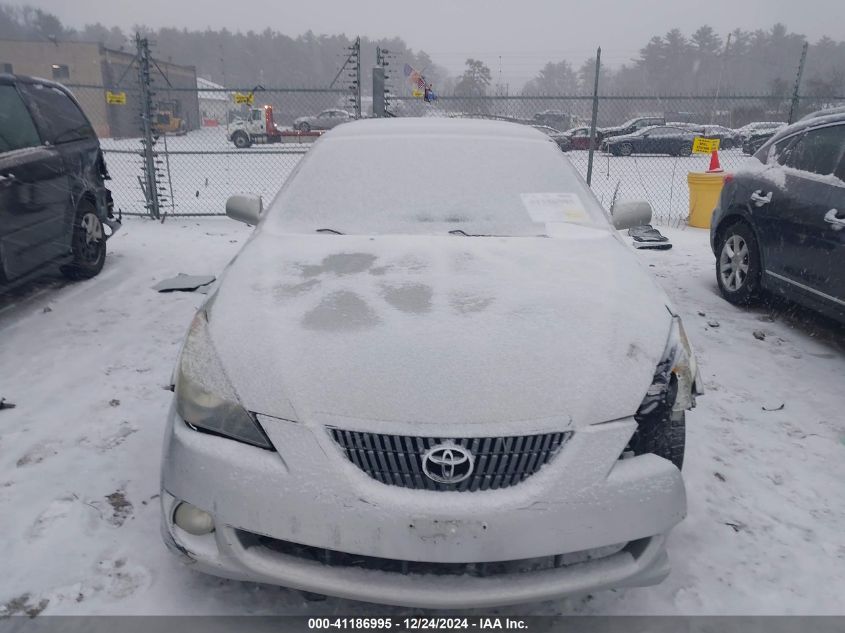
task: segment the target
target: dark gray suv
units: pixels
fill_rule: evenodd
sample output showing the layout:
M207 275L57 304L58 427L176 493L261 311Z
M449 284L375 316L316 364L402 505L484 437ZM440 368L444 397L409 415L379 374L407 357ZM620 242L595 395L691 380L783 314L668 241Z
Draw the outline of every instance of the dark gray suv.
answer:
M42 79L0 73L0 288L16 285L43 272L48 266L58 264L65 275L74 279L91 278L102 270L106 253L106 240L120 225L112 213L113 201L104 181L109 178L98 139L89 121L68 88Z
M845 322L845 113L831 114L820 113L781 130L756 152L749 165L732 174L727 173L719 204L713 214L711 225L711 243L716 259L716 276L720 291L727 300L736 304L752 303L765 290L777 293Z

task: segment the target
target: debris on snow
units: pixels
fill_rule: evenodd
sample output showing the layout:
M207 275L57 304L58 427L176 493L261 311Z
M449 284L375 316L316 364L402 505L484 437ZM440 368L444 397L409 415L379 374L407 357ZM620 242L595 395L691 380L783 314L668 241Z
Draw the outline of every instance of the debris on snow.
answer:
M215 281L216 277L211 275L189 275L180 273L175 277L163 280L151 288L160 292L185 291L194 291Z
M50 306L46 306L42 309L42 313L48 313L53 311L51 307Z
M761 407L763 411L779 411L784 409L785 407L785 403L781 403L778 407L770 408L763 406Z
M757 339L762 341L766 339L766 334L764 331L760 330L756 330L754 331L753 332L753 336Z
M716 320L712 319L707 321L707 325L713 328L717 328L720 327L720 323Z
M736 523L730 522L725 522L724 524L732 528L735 532L739 532L745 529L746 525L740 522Z
M120 400L118 399L113 399L109 401L109 405L112 407L116 407L120 405Z
M11 409L16 407L17 406L13 403L9 402L4 398L0 398L0 410L5 409Z
M714 476L721 481L724 482L726 481L726 477L722 474L718 472L714 472Z
M132 515L133 509L132 503L126 499L125 493L122 489L110 494L105 497L108 502L113 508L113 513L110 522L117 527L122 526L126 519Z

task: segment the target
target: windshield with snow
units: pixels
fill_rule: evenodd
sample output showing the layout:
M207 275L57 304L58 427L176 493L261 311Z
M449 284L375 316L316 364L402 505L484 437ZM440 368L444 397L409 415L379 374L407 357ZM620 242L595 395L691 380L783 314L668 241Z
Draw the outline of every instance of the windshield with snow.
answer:
M571 223L608 227L606 215L578 175L553 142L480 136L432 135L384 136L325 139L315 146L298 171L272 204L265 224L285 232L313 232L324 228L347 234L446 234L461 231L470 235L532 236L549 234L554 229Z

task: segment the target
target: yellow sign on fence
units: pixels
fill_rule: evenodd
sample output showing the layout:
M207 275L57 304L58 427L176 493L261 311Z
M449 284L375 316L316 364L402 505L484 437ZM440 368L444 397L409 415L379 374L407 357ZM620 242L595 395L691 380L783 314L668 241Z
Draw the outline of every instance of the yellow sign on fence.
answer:
M695 153L709 154L719 149L720 139L709 139L701 137L695 137L692 150Z
M107 104L114 105L126 105L126 92L116 92L106 91L106 98Z
M237 104L242 104L253 105L254 101L254 95L251 93L247 94L239 93L234 93L234 102Z

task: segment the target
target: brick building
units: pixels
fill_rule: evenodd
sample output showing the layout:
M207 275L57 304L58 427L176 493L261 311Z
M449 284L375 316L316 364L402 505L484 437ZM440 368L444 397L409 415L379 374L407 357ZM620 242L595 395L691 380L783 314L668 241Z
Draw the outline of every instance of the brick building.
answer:
M67 86L73 91L100 137L132 137L140 135L140 95L136 67L131 67L135 53L109 49L98 43L81 42L0 40L0 72L37 76L54 80ZM154 99L177 103L188 130L199 128L200 120L195 67L156 60L152 72ZM126 105L106 104L107 90L126 93Z

